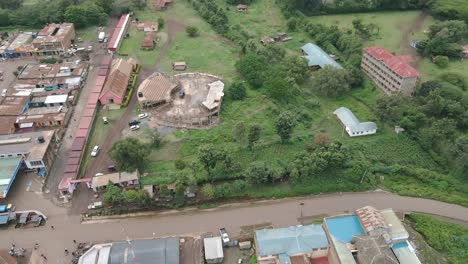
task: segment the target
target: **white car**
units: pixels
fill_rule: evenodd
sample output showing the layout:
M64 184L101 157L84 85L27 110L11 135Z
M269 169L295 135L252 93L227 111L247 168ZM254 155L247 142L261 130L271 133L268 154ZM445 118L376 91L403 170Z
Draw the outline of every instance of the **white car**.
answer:
M88 46L87 49L87 51L92 51L93 47L94 46Z
M223 227L224 228L220 228L219 231L221 237L223 242L223 244L229 243L230 241L229 235L228 234L225 228Z
M92 150L91 155L92 157L96 157L98 155L99 151L99 148L96 144Z
M140 129L139 128L141 127L138 125L134 125L129 128L133 131Z
M143 119L148 117L149 116L148 113L141 113L143 114L139 114L138 117L139 119Z

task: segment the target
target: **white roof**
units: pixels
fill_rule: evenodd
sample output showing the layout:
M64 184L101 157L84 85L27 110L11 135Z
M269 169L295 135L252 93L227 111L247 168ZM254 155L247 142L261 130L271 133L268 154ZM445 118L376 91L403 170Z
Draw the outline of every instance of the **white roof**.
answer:
M350 131L351 133L371 130L375 130L377 129L377 125L373 122L360 122L350 109L349 109L345 107L340 107L334 111L334 114L339 118L343 125L347 127Z
M67 101L68 95L66 94L62 94L64 95L53 95L47 96L44 102L45 104L58 103L65 103Z
M223 258L224 257L223 250L222 241L221 237L217 236L219 237L204 238L204 244L205 258L206 260Z
M101 244L95 245L86 252L81 256L78 262L78 264L107 264L109 260L110 252L110 251L112 244L108 243L110 244Z
M385 209L380 211L381 214L384 219L385 223L386 223L390 230L390 234L393 240L394 239L406 239L410 236L406 230L401 222L398 218L395 213L392 209Z
M415 253L413 248L412 247L409 243L410 242L402 242L407 244L405 245L407 246L396 246L392 247L392 249L400 264L421 264L420 260L419 259Z
M224 83L218 80L212 83L208 84L209 88L209 92L206 99L202 104L210 110L212 110L218 106L221 99L224 95L223 91L224 89Z

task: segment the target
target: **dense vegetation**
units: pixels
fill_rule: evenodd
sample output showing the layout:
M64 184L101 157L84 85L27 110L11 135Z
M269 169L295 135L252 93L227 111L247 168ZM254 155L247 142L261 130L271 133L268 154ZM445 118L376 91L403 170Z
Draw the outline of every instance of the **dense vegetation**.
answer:
M74 23L77 28L93 25L104 25L109 15L118 15L124 12L128 12L133 9L143 8L147 2L140 0L134 0L130 1L124 0L44 0L36 1L30 4L25 5L23 0L2 0L0 3L0 26L22 26L26 27L39 28L48 23L60 23L65 21Z
M428 244L438 251L446 254L451 263L456 264L460 264L465 263L468 258L468 228L462 225L450 223L440 220L428 215L414 213L410 215L410 222L416 230L424 236Z
M459 58L462 54L462 46L468 38L468 26L464 21L454 20L439 22L431 26L427 35L427 39L418 42L417 47L420 52L426 55L435 56L440 55L453 58Z

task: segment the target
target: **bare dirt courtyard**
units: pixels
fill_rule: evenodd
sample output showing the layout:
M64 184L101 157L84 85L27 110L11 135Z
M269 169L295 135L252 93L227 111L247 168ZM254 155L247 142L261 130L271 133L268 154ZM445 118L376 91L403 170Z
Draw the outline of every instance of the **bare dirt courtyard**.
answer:
M155 108L144 110L150 112L151 112L153 117L150 123L150 127L166 126L170 127L191 128L196 128L209 127L217 122L218 118L219 107L210 111L202 104L209 96L210 87L209 85L221 79L213 75L201 73L182 73L174 76L174 79L179 82L179 87L172 92L171 97L171 102Z

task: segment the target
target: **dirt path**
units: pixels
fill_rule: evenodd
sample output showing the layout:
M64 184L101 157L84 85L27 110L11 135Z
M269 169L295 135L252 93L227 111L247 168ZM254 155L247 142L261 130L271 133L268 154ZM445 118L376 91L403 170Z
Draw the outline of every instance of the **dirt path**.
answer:
M414 60L413 64L417 67L422 57L418 54L416 49L410 46L410 41L414 40L414 34L422 29L422 27L425 21L429 14L423 11L418 15L418 17L413 21L412 25L405 27L405 29L402 33L402 38L400 42L401 44L400 49L402 54L408 54L413 56Z
M156 71L159 71L161 63L169 47L171 46L175 36L178 34L176 33L182 32L185 30L186 26L175 18L174 15L171 15L168 20L167 24L168 30L168 37L161 51L158 59L156 65Z
M202 210L196 209L182 212L170 211L151 216L117 219L85 224L80 224L80 216L68 215L62 215L58 212L51 216L46 226L36 228L33 233L30 229L16 229L12 227L2 230L2 238L0 242L0 248L9 248L13 239L17 246L31 248L36 242L40 244L40 253L44 253L52 263L66 263L59 261L64 258L63 248L74 249L73 240L82 241L120 241L128 239L151 238L155 236L166 236L186 234L194 235L209 232L216 232L219 227L224 226L233 236L239 234L241 226L270 222L275 226L297 225L302 212L304 217L313 216L321 214L332 215L352 212L357 208L368 205L381 209L386 208L392 208L396 211L405 212L413 211L440 215L468 222L468 208L457 205L445 203L433 200L410 197L405 197L385 192L377 191L375 192L332 194L275 200L259 201L251 203L231 204L218 208ZM51 213L39 207L47 215ZM51 230L50 225L54 225L56 230ZM22 210L26 208L16 208Z

